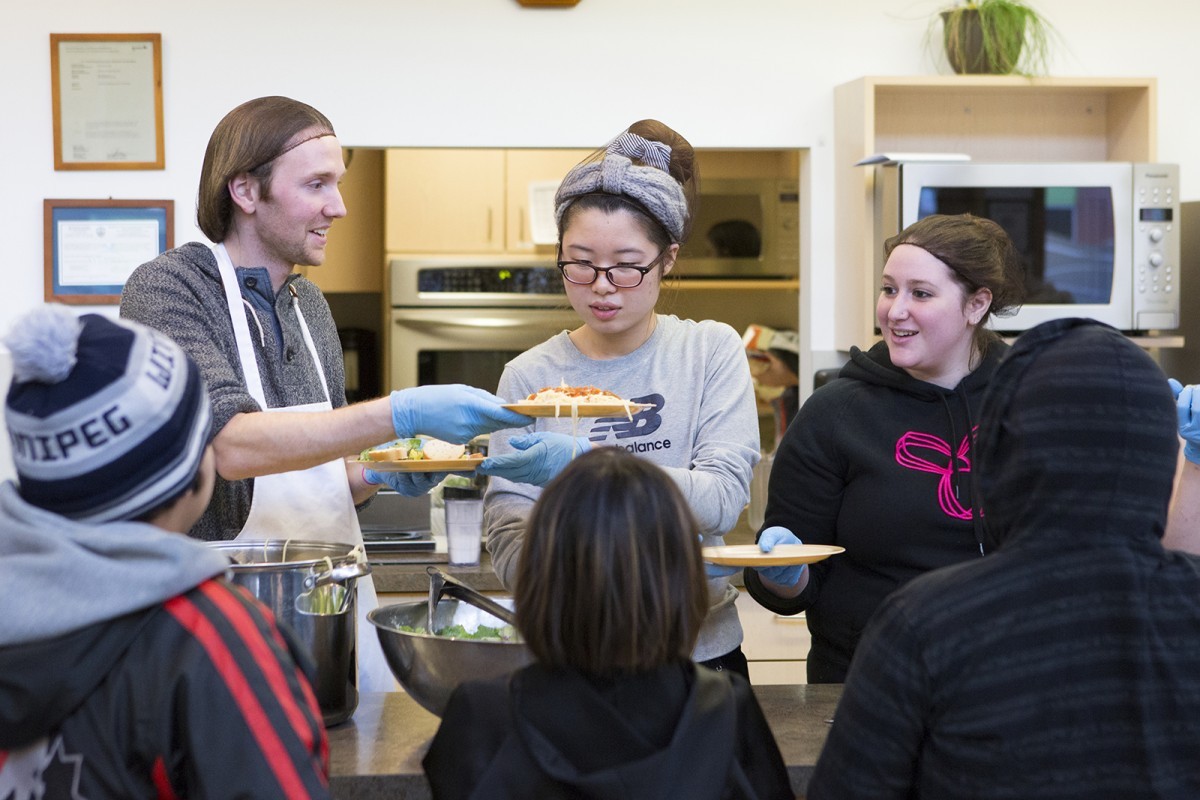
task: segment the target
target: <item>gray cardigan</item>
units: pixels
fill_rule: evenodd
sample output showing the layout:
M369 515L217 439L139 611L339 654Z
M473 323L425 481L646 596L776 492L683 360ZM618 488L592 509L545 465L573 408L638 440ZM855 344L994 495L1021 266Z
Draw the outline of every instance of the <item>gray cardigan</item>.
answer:
M232 325L215 258L207 245L192 242L166 252L135 270L125 284L119 314L163 331L177 341L197 363L206 382L212 404L214 436L238 413L262 410L247 391L237 353ZM336 327L325 298L313 282L292 274L274 298L274 310L283 341L278 340L276 322L244 305L252 340L258 345L256 356L267 402L272 408L323 401L322 385L306 346L292 302L293 289L323 365L333 407L346 406L343 358ZM230 539L238 534L247 516L252 496L253 479L230 482L218 478L213 500L205 514L190 532L193 537L208 540ZM262 270L237 269L243 297L253 293Z

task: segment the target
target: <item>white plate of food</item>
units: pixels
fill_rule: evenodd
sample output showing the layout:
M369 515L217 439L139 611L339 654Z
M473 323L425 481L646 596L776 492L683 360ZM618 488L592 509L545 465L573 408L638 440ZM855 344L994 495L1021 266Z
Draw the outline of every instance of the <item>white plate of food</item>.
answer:
M475 470L484 458L481 453L456 459L412 459L390 460L366 460L360 459L355 462L361 464L367 468L379 472L470 472Z
M465 445L456 445L427 437L415 437L396 440L385 445L363 451L356 462L378 472L469 472L475 470L483 459L483 455L467 453Z
M650 404L634 403L605 404L539 403L527 401L519 403L505 404L504 408L532 417L544 418L553 417L601 417L614 416L627 417L633 414L652 407Z
M653 407L649 404L631 402L609 391L592 386L568 386L564 383L556 387L546 387L518 402L505 404L505 408L533 417L597 417L620 416L631 418L632 414Z

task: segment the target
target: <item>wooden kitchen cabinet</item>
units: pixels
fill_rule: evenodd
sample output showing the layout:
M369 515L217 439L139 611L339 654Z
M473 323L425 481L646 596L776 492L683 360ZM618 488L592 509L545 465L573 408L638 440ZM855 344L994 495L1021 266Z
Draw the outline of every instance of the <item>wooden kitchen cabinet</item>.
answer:
M483 253L528 254L541 251L552 252L553 244L535 248L530 235L529 185L533 181L561 180L568 170L592 151L569 149L494 149L421 148L386 150L385 244L388 253Z
M877 253L873 252L873 168L853 166L867 155L890 152L957 152L982 161L1153 161L1156 156L1156 81L1152 78L1026 78L1018 76L959 75L919 77L863 77L835 87L835 296L836 306L835 347L844 351L855 345L865 348L874 338Z
M351 293L380 293L383 286L383 200L384 194L383 151L376 149L356 148L344 150L344 156L349 167L339 188L347 211L347 217L333 221L324 263L319 266L300 268L301 273L315 283L326 294Z
M418 252L499 253L504 251L505 159L503 150L423 148L419 149L388 149L385 154L385 245L388 252Z

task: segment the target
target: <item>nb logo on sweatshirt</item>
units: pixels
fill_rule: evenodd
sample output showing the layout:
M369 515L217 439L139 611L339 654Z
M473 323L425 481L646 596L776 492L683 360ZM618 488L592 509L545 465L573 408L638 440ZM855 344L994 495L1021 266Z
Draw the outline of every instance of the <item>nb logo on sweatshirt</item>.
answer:
M588 435L589 440L595 442L603 442L611 438L620 443L624 440L633 438L644 439L658 430L662 423L661 410L665 403L665 398L659 394L651 394L640 397L631 398L631 402L650 405L651 407L633 414L632 419L622 416L598 418L591 428ZM670 448L670 440L653 441L642 441L621 445L633 452L645 452Z

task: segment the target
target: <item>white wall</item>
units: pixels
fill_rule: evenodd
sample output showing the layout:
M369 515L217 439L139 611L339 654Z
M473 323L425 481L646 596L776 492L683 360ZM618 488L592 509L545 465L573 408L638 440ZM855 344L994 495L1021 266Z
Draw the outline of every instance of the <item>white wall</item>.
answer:
M346 0L339 4L309 0L218 0L182 5L151 0L98 3L87 0L58 0L47 3L21 3L21 13L5 20L0 62L7 80L0 84L1 140L6 164L4 290L0 294L0 332L8 330L13 318L42 299L44 198L171 198L176 206L175 243L201 238L194 221L196 182L206 139L221 115L246 98L280 93L312 103L332 119L344 145L595 147L637 118L656 116L679 130L698 147L811 147L812 198L807 210L806 262L812 265L810 292L800 300L803 332L816 352L833 348L832 87L861 75L922 75L939 71L922 44L928 22L943 0L734 0L582 0L571 9L525 9L514 0ZM163 37L166 169L162 171L55 172L53 166L48 40L50 32L160 32ZM1187 148L1200 130L1200 107L1193 98L1200 5L1189 0L1144 0L1133 7L1082 0L1033 0L1064 38L1050 71L1061 76L1151 76L1159 79L1159 159L1182 163L1182 198L1195 200L1200 190L1200 159Z

